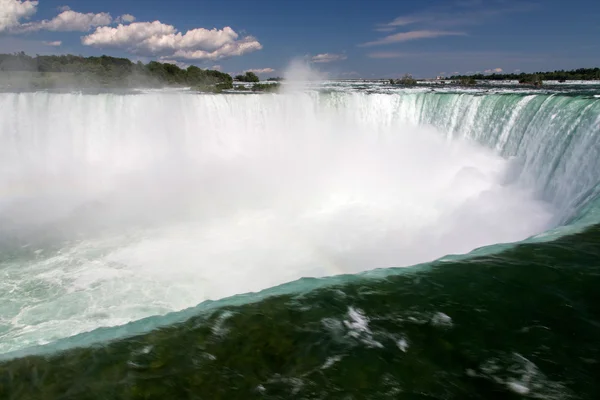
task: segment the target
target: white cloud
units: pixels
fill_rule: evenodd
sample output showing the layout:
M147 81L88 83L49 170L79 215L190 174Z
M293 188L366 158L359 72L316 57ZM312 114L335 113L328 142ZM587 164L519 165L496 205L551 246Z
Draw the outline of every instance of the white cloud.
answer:
M428 7L410 14L402 15L388 22L376 24L374 30L380 32L392 32L402 28L411 29L411 32L402 32L363 44L362 46L373 46L419 39L455 35L466 35L465 31L467 27L482 24L489 20L501 18L513 13L529 12L539 6L526 1L513 4L504 0L455 0L442 2L432 7Z
M129 48L133 50L149 49L148 53L152 53L152 49L156 48L156 43L162 40L167 44L165 39L169 36L174 36L177 31L172 25L163 24L157 20L153 22L141 22L128 25L120 25L116 28L110 27L99 27L92 34L82 37L82 42L84 45L100 47L112 47Z
M247 36L240 39L238 34L230 27L219 29L214 28L210 30L203 28L190 30L183 34L171 25L164 24L159 21L152 22L135 22L128 25L120 25L116 27L99 27L91 34L82 38L82 43L87 46L120 48L139 55L160 55L180 59L200 59L215 60L227 57L240 55L262 49L262 45L253 36Z
M246 72L252 72L256 74L262 74L271 73L275 71L273 68L264 68L260 69L250 69L243 71Z
M502 73L503 71L503 69L501 68L496 68L492 69L488 69L484 71L484 72L488 74L497 73Z
M248 36L240 40L228 43L213 51L197 50L191 51L179 50L173 54L174 56L186 59L199 59L216 60L233 56L241 56L241 55L262 49L262 45L252 36Z
M122 24L133 23L136 19L136 17L130 14L124 14L116 18L115 22L118 23L124 23Z
M55 31L77 31L86 32L96 29L92 33L81 38L82 44L102 48L109 47L123 49L135 55L182 60L216 60L228 57L241 55L262 49L261 43L252 36L241 37L230 27L208 29L200 28L189 30L184 33L180 32L173 26L156 21L152 22L133 22L137 19L132 14L123 14L114 20L109 13L80 13L72 10L67 6L59 7L60 13L52 19L25 23L21 22L36 13L38 1L12 0L0 0L0 32L21 33L44 30ZM114 22L119 24L115 27L108 26Z
M69 6L65 5L63 6L58 7L58 11L62 12L64 11L68 11L72 9Z
M418 30L416 31L403 32L390 35L375 41L369 42L359 45L363 47L375 46L415 40L429 38L433 38L445 36L463 36L467 34L463 32L448 31L438 30Z
M221 65L213 65L210 69L212 70L221 71L222 68Z
M45 41L42 43L48 46L50 46L57 47L62 45L62 41L53 41L49 42Z
M182 62L176 60L172 60L166 59L161 58L160 61L163 63L173 64L177 66L182 69L186 69L191 66L190 65L190 64Z
M395 30L397 28L393 27L381 26L376 28L373 30L380 32L390 32Z
M514 73L519 73L522 71L520 69L516 69L515 68Z
M102 12L103 13L81 13L71 10L67 10L62 12L51 20L44 20L23 24L14 29L18 32L27 32L43 30L56 31L77 31L86 32L96 27L108 25L112 23L112 18L110 14Z
M29 18L36 13L37 9L38 1L7 0L0 0L0 33L20 25L20 20Z
M437 6L419 11L415 13L398 17L390 22L386 23L377 24L375 29L381 31L390 31L404 26L413 25L418 25L422 29L440 30L472 25L483 24L486 20L499 18L512 13L517 13L530 11L536 6L532 3L526 2L520 2L513 4L509 4L502 0L489 0L485 2L478 0L472 1L450 1L444 2Z
M385 24L380 25L381 28L392 28L409 25L425 21L427 21L430 17L426 15L422 15L418 16L409 16L399 17L395 18L392 22Z
M322 53L314 56L311 59L312 62L317 63L327 63L337 61L346 60L347 56L344 54L342 54Z

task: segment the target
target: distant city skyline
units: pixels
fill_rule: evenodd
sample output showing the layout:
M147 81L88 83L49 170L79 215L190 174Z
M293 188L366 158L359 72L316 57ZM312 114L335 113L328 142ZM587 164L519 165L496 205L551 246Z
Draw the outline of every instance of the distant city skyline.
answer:
M560 1L461 0L387 1L383 0L353 1L322 0L288 1L259 0L252 2L240 0L171 1L95 0L0 0L0 52L24 51L29 54L81 54L87 56L103 54L146 62L153 60L217 69L233 74L251 70L264 78L283 75L292 59L302 59L330 78L397 78L408 72L418 78L431 78L456 74L534 71L596 67L600 65L600 23L600 2L590 0Z

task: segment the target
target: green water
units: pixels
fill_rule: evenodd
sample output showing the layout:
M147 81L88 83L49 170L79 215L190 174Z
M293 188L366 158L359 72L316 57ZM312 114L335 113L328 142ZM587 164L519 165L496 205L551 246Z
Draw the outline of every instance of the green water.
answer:
M372 279L315 290L305 294L278 296L253 304L224 308L154 332L124 340L45 357L33 356L0 364L0 399L275 399L300 398L379 399L506 399L527 398L550 399L594 399L600 396L600 269L600 225L578 234L545 243L523 244L502 254L456 262L445 262L382 279Z

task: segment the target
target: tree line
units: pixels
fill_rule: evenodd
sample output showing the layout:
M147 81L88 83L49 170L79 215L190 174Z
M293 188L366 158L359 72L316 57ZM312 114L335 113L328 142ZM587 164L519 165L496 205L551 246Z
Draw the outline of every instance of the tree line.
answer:
M45 56L39 55L32 57L22 52L11 54L0 54L0 71L18 73L30 73L33 81L43 86L57 86L68 81L76 85L87 86L101 86L132 87L141 85L158 86L201 86L206 87L217 86L221 89L232 87L233 79L229 74L214 70L202 69L193 65L183 69L174 64L153 61L146 64L140 62L134 63L129 59L106 56L94 57L87 57L72 55L53 55Z
M523 83L547 81L547 80L563 82L574 80L600 80L600 68L581 68L573 70L558 70L550 72L521 73L503 74L496 73L488 75L484 74L460 75L451 76L449 79L458 81L470 79L481 80L516 80Z
M389 81L391 85L397 85L412 86L417 84L417 80L413 78L411 74L406 73L401 79L393 80L395 79L390 79Z

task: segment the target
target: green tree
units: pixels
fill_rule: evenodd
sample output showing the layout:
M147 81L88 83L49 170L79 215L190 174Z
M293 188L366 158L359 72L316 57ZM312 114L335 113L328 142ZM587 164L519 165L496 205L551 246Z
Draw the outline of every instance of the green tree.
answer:
M239 75L235 76L235 80L237 81L244 82L251 82L249 83L255 82L259 82L259 78L254 72L248 71L243 75Z
M408 86L416 85L417 83L417 81L413 78L411 74L406 73L397 83L398 83L402 85L410 85Z

